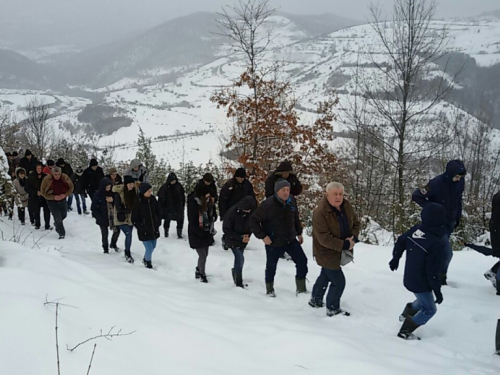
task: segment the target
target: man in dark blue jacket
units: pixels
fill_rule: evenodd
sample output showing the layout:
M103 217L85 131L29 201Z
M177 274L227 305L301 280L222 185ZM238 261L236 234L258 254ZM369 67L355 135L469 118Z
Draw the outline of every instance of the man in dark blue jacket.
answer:
M466 174L466 169L462 161L458 160L452 160L447 163L446 172L434 178L424 187L415 191L412 196L413 201L423 208L428 204L432 202L437 203L443 206L445 210L446 226L444 237L446 239L445 250L442 255L444 259L440 273L440 280L442 285L447 285L447 273L449 265L453 256L453 252L450 242L450 237L455 228L459 225L462 213L462 197L464 190L465 183L464 178Z
M413 303L408 303L400 317L404 322L397 336L404 339L420 339L412 333L419 327L427 323L436 313L436 304L442 303L443 298L439 276L440 269L443 258L442 253L445 240L444 235L446 228L446 218L444 206L431 202L424 206L421 215L422 223L414 227L399 237L393 249L393 259L388 263L392 272L398 269L399 261L405 250L407 251L404 275L404 286L417 297ZM432 292L434 292L435 300Z

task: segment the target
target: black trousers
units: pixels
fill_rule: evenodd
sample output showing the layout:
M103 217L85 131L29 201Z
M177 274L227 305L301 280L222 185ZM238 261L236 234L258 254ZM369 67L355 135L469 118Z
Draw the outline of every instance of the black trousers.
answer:
M40 197L36 197L34 198L30 198L28 202L28 210L32 213L34 222L36 227L41 227L41 219L40 210L43 209L45 229L50 229L50 211L47 204L46 200Z
M109 250L108 237L109 233L109 229L108 225L100 225L101 232L102 238L102 244L103 250L107 251ZM112 235L110 247L114 249L117 245L117 241L120 234L120 232L119 228L115 228Z

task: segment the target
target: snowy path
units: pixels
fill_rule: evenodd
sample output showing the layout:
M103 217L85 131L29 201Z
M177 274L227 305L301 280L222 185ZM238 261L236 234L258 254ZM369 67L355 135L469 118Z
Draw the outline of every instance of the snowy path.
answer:
M65 349L114 326L126 332L135 331L134 335L98 341L91 374L121 375L136 374L288 374L499 374L500 357L494 356L494 332L500 313L500 299L482 275L494 260L466 250L455 254L449 276L452 286L444 289L444 300L432 322L418 330L421 342L406 342L396 337L400 324L398 317L405 303L412 299L402 284L402 269L392 274L387 265L391 248L357 244L354 263L344 268L347 283L341 306L352 313L351 317L326 317L324 309L314 310L307 305L308 296L295 296L293 262L280 261L275 283L277 299L265 298L264 273L265 255L262 243L253 238L246 254L244 277L250 288L242 290L233 286L230 271L234 256L220 247L220 223L215 247L210 248L207 269L210 283L205 285L193 279L197 257L186 241L162 237L152 259L157 271L147 270L141 264L143 245L134 237L132 251L137 263L131 265L123 261L122 254L102 255L99 229L90 217L81 217L72 211L65 222L68 237L60 242L54 232L43 237L33 250L33 235L26 239L25 246L10 242L0 242L0 375L57 374L54 332L55 308L42 305L46 297L78 308L62 307L59 314L59 335L62 375L85 374L94 343L86 344L71 353ZM311 240L306 238L305 251L309 258L309 291L319 271L311 256ZM12 223L0 218L0 228L5 239L13 235ZM31 228L27 226L21 235L23 239L29 236ZM122 247L124 237L122 233L118 244Z

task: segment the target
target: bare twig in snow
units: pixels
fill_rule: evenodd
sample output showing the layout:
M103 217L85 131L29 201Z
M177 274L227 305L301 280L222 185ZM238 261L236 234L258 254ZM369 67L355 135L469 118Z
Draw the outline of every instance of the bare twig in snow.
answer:
M121 329L116 333L112 333L113 329L114 330L115 326L114 326L110 328L110 329L107 333L103 334L102 330L100 330L100 334L96 336L90 338L86 340L81 342L72 348L71 349L68 345L66 350L71 351L71 352L75 350L80 346L92 340L94 340L100 338L104 338L108 340L110 340L114 337L125 336L130 335L136 332L137 331L134 331L126 333L121 333Z

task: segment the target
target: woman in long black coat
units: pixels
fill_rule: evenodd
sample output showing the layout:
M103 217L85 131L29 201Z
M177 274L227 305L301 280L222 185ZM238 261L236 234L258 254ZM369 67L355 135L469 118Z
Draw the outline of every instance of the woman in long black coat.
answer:
M109 246L117 252L118 252L117 242L120 232L114 223L113 212L113 199L112 184L111 180L107 178L103 178L100 182L99 189L95 193L92 199L91 212L96 221L96 224L100 227L102 238L102 246L105 254L109 253ZM113 231L111 243L108 247L108 236L109 232L108 227Z
M215 232L214 227L214 223L216 216L215 206L210 194L210 190L208 186L198 185L194 192L189 195L188 200L188 235L190 247L196 250L198 254L198 265L196 268L195 277L204 283L208 282L205 271L206 262L209 250L209 246L213 245Z
M152 186L148 183L142 182L139 187L139 198L132 211L132 224L136 227L139 239L143 244L145 248L145 254L143 260L143 262L146 268L153 268L152 263L152 254L157 244L157 240L160 236L159 229L161 222L161 213L160 206L155 196L152 195Z
M162 211L164 222L164 227L165 237L169 236L170 221L177 221L177 235L180 240L182 237L182 232L184 221L184 210L186 202L184 187L179 182L175 173L172 172L168 175L166 183L162 185L158 193L158 198Z

